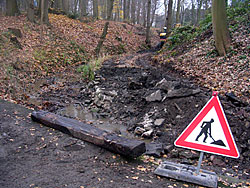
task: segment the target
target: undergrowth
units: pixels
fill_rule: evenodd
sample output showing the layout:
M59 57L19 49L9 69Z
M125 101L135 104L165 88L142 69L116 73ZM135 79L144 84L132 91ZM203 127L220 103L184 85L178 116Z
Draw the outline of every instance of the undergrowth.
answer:
M104 56L102 57L101 57L97 59L92 60L85 64L78 67L76 70L78 73L81 73L83 79L88 80L86 81L91 81L95 79L95 71L101 68L102 63L108 58L108 56Z
M182 26L174 28L171 33L167 40L166 45L165 43L164 49L170 50L170 51L174 49L178 46L184 44L182 43L187 43L193 41L197 38L201 37L202 33L203 33L209 30L212 30L212 16L210 12L203 20L201 20L198 27L187 25ZM240 28L242 24L246 26L249 25L249 19L250 11L249 0L248 0L243 3L239 3L236 7L228 7L227 10L227 20L228 18L230 32L234 32Z

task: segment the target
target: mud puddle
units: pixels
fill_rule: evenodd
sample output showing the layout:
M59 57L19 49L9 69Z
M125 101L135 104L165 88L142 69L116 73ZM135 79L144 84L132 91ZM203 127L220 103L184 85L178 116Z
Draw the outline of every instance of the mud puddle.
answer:
M125 126L120 122L116 122L111 120L107 118L103 118L97 113L93 111L93 112L79 104L71 104L63 108L58 110L55 112L59 115L76 119L83 121L87 123L91 124L96 127L111 133L115 133L129 138L134 138L134 135L130 133L127 131L127 127Z

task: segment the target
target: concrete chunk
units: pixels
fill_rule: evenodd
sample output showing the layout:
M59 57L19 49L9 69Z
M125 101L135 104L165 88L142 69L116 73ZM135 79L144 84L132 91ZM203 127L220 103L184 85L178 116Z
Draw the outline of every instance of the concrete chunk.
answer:
M161 163L161 165L156 169L154 173L160 176L162 176L179 180L189 182L196 184L213 188L217 188L217 184L218 178L216 174L216 173L205 170L201 170L199 174L196 174L196 167L188 165L174 163L165 161L166 162Z
M161 101L162 99L161 91L159 90L156 91L148 96L146 97L146 101L149 102Z

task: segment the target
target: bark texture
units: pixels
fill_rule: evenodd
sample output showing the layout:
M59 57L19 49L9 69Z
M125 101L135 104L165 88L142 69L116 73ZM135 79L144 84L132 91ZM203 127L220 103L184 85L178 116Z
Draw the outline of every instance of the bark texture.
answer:
M114 0L107 0L111 2L107 3L109 4L108 13L108 18L107 16L108 21L105 24L102 35L101 36L97 46L95 50L96 52L96 57L99 57L101 49L105 40L106 36L108 32L109 20L111 20L113 8L114 2Z
M98 19L98 0L93 0L93 17L97 19Z
M176 19L176 20L177 25L180 21L180 14L181 4L181 0L178 0L177 5Z
M137 0L137 16L136 14L137 18L136 17L137 21L136 20L137 24L140 24L141 8L141 1L139 0Z
M49 6L48 0L40 0L41 6L38 6L42 9L38 12L40 12L40 18L42 22L42 24L49 24L48 11L48 4ZM44 3L42 6L42 2Z
M231 40L228 28L226 14L226 5L224 0L213 0L212 5L212 15L213 33L215 41L215 45L218 52L220 56L226 55L227 50L230 46Z
M136 11L136 0L132 0L131 11L131 19L132 23L135 23L136 21L135 15Z
M67 14L69 13L69 0L63 0L62 5L62 7L63 11Z
M148 0L147 5L147 20L146 35L146 42L147 46L151 47L149 46L151 46L150 35L150 29L151 25L150 18L151 13L150 15L151 9L151 0Z
M201 9L203 2L203 0L199 0L197 1L198 3L197 16L196 25L199 25L201 14Z
M28 0L28 8L27 17L30 22L34 22L35 21L34 16L34 1L32 0Z
M15 16L19 14L19 10L17 5L17 1L15 0L7 0L6 3L6 15L9 16Z
M167 34L169 34L172 26L172 14L173 0L169 0L168 7L168 12L166 20L167 19L166 21L167 25Z
M126 11L127 5L127 1L125 0L123 0L123 20L126 20L127 18L127 9Z
M80 13L81 17L86 16L87 16L87 1L85 0L80 0Z
M141 0L143 1L142 4L143 2L142 7L142 12L143 22L143 26L146 27L147 16L146 18L147 14L145 13L147 12L146 9L147 0Z

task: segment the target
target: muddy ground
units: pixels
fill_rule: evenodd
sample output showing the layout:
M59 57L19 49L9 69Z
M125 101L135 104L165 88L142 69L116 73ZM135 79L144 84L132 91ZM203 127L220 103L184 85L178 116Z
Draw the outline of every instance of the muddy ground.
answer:
M82 79L69 79L67 74L38 81L29 94L25 104L36 109L44 109L65 116L75 118L106 130L128 137L144 140L147 144L158 143L161 147L150 157L146 155L137 159L127 159L85 142L80 141L31 121L28 115L31 111L15 105L1 101L0 106L1 112L1 129L0 142L2 146L0 151L1 171L0 187L130 187L187 187L197 187L193 185L154 176L153 171L162 159L187 164L196 165L199 157L198 152L177 148L173 146L174 141L206 103L210 99L212 91L198 86L190 79L185 78L181 72L177 72L167 65L159 65L151 59L154 52L142 52L136 54L124 56L118 56L104 62L102 68L96 72L95 80L89 81ZM229 95L229 97L219 96L241 156L237 159L206 154L202 164L202 168L214 171L220 176L219 186L229 185L246 186L249 180L250 150L250 108L248 104Z

